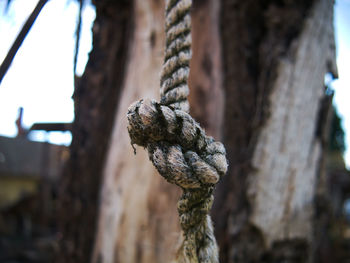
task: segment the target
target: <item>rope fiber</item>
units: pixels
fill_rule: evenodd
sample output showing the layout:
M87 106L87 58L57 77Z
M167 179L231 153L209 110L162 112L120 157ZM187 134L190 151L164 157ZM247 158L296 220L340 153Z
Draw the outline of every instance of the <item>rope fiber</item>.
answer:
M191 26L190 9L192 4L192 0L166 0L166 41L165 58L162 70L160 88L161 98L160 103L152 100L142 100L135 102L129 107L127 115L129 124L128 129L132 145L136 144L147 149L150 159L160 174L169 182L177 185L183 189L183 193L178 203L178 209L184 240L177 254L175 263L218 263L218 249L213 231L213 226L209 213L214 199L213 192L216 184L227 171L226 153L223 144L206 135L204 131L200 126L189 114L189 104L187 98L189 91L187 82L189 74L189 64L191 57Z

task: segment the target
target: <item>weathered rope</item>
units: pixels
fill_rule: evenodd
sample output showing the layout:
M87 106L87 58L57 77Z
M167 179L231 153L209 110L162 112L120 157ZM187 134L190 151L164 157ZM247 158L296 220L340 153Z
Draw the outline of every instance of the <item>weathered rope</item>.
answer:
M161 102L141 100L133 103L128 110L127 116L129 124L128 129L132 145L136 144L146 148L150 159L160 174L169 182L177 185L183 189L183 194L178 203L178 209L181 227L184 235L184 240L178 252L176 263L218 263L218 250L209 213L213 202L213 193L215 185L227 170L227 165L225 149L222 143L214 141L212 137L206 136L204 131L196 121L188 114L189 108L187 98L189 91L187 82L189 71L189 63L191 55L191 38L190 33L191 23L189 11L192 4L191 0L166 0L166 48L161 80Z
M190 9L192 4L192 0L166 0L166 20L165 24L166 40L165 57L161 75L161 86L160 90L161 94L161 98L160 102L164 105L171 106L189 113L189 104L187 98L189 91L187 82L189 75L189 65L191 57L191 24Z

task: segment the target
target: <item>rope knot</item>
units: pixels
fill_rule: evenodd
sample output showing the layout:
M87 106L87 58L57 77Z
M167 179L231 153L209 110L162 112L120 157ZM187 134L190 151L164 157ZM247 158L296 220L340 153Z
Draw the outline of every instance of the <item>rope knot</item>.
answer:
M170 106L160 104L153 100L139 100L130 106L127 113L128 125L128 130L131 140L131 145L136 144L147 149L150 159L160 174L169 182L180 186L183 190L183 194L178 203L178 210L180 218L180 225L184 232L184 240L177 257L178 262L188 262L187 259L193 259L190 262L218 262L218 251L209 214L213 201L213 191L216 183L227 171L227 165L225 149L222 143L215 141L211 136L206 136L204 131L194 119L187 113Z
M188 114L180 110L176 110L171 107L165 106L153 101L140 100L134 103L129 107L127 115L129 124L128 129L132 143L147 148L150 159L160 174L168 181L185 189L198 189L205 186L209 187L217 183L221 176L225 174L227 170L227 163L225 155L225 147L219 142L215 142L213 138L205 135L204 131L194 119Z

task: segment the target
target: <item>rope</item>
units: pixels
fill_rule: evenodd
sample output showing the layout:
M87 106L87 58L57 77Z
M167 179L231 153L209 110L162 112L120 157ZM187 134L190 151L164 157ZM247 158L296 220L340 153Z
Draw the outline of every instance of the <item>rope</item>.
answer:
M161 89L160 87L161 98L160 102L164 105L171 106L174 108L189 112L189 104L187 98L189 91L187 82L189 75L189 64L191 57L191 24L190 9L192 4L192 0L166 0L166 21L165 23L166 39L165 58L161 75Z
M181 227L183 231L184 240L177 254L176 263L218 263L218 250L209 213L213 202L213 193L215 185L227 170L226 152L223 144L206 135L204 131L200 126L189 114L189 105L187 99L189 91L187 82L189 73L189 63L191 56L191 37L190 32L191 26L190 11L192 0L166 0L166 44L165 57L161 77L161 102L142 100L135 102L129 107L127 115L129 124L128 129L132 145L136 144L147 149L150 159L160 174L169 182L177 185L183 189L183 193L178 203L178 209Z

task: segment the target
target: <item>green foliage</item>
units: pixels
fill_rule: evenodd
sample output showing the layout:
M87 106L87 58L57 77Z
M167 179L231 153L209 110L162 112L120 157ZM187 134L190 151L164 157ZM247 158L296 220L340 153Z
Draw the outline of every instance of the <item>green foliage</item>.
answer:
M341 124L342 119L341 118L337 112L335 108L334 108L333 112L332 121L330 129L329 140L329 146L328 146L330 151L337 151L343 153L345 150L345 134Z

